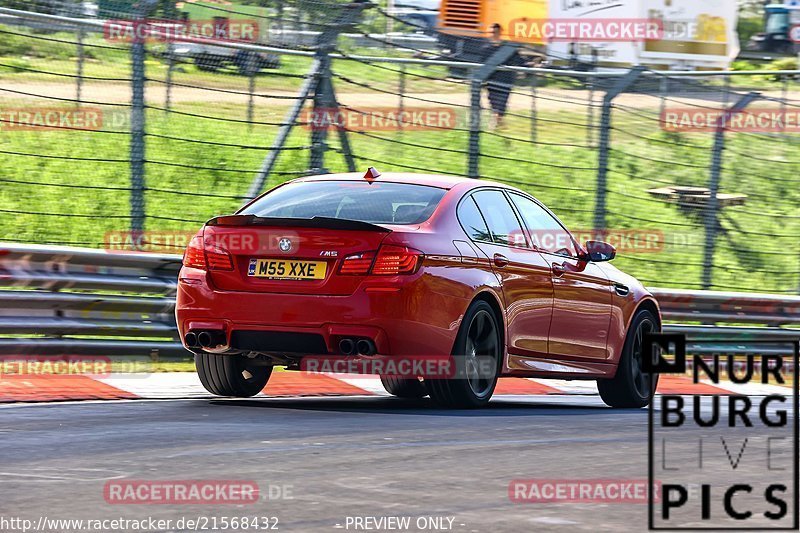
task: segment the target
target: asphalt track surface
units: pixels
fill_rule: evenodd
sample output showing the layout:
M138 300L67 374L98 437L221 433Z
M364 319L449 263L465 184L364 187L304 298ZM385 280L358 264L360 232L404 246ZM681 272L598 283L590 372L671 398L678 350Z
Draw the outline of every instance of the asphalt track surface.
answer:
M280 532L365 531L347 525L347 516L393 516L453 518L451 531L475 532L562 531L646 531L647 504L518 504L508 499L509 482L521 478L594 479L647 479L647 410L614 410L604 407L597 396L575 397L499 398L479 411L450 411L433 408L428 402L379 397L357 397L232 400L117 401L3 406L0 410L0 515L7 517L92 519L124 517L133 519L214 516L276 516ZM291 499L262 500L252 505L109 505L102 492L108 479L138 480L255 480L265 493L268 486L290 486ZM437 531L413 527L407 531Z

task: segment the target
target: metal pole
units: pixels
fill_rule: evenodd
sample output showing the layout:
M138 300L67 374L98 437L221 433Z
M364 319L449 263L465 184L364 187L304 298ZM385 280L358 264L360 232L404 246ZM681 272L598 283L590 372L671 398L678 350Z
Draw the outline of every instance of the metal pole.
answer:
M712 156L711 174L709 180L709 198L704 212L705 232L705 240L702 283L703 290L711 290L713 274L713 262L716 244L716 236L718 228L718 195L720 186L722 167L722 158L725 146L725 133L729 117L733 114L742 110L754 100L760 97L759 93L752 92L745 95L724 113L717 126Z
M784 75L781 75L782 85L782 92L780 110L781 108L781 117L785 118L781 122L783 131L785 132L785 127L786 107L788 95L788 76ZM800 57L799 59L799 65L800 63Z
M588 78L589 88L589 104L587 110L587 146L591 146L593 141L594 111L594 102L595 82L595 78Z
M669 78L666 76L662 76L660 82L660 102L659 117L661 122L665 119L666 107L666 99L669 92Z
M329 93L335 105L335 98L330 80L330 56L341 31L357 22L363 9L370 6L365 3L358 3L349 5L336 24L326 29L317 37L315 57L310 71L292 108L287 115L279 130L278 134L262 164L248 191L247 198L254 198L259 195L275 164L278 156L299 116L306 101L314 92L314 110L317 111L317 105L321 94ZM321 166L322 163L320 149L316 142L318 132L312 123L312 148L311 153L312 169L315 163ZM344 136L347 132L339 131L349 168L354 166L352 155L349 155L349 144ZM326 72L328 76L327 82L323 84L323 76Z
M249 130L252 130L254 118L254 97L256 82L256 75L258 71L258 57L254 54L248 54L247 59L247 67L249 76L248 85L248 97L247 118Z
M145 217L145 200L144 195L145 173L145 63L146 55L145 44L142 39L136 39L132 46L132 91L130 156L131 160L131 191L130 195L131 215L131 231L134 243L138 241L138 237L144 229ZM136 15L137 21L145 18L145 11L141 6Z
M173 76L175 64L174 52L171 45L168 49L168 70L166 76L166 86L165 109L168 113L171 109L172 93Z
M333 95L329 94L330 82L330 58L325 54L320 57L320 71L319 76L320 80L317 86L313 100L314 116L318 117L330 114L335 116L338 111L338 107L333 107L330 105L333 99ZM311 136L311 150L309 168L312 173L324 173L324 159L325 153L328 149L327 140L328 127L336 127L336 125L331 125L325 124L321 127L312 127Z
M402 136L403 128L403 124L402 119L405 107L404 102L404 94L406 90L406 65L401 65L399 70L398 89L399 102L398 107L398 116L402 118L398 123L399 130L398 135ZM403 145L401 144L397 147L399 155L402 155L403 149Z
M471 178L479 178L480 139L481 127L481 91L483 82L489 79L499 66L504 64L518 51L518 45L506 43L500 46L487 58L482 66L471 73L471 79L470 116L467 176Z
M404 111L404 94L406 90L406 66L401 64L399 72L398 88L399 102L399 112L401 116ZM402 121L400 125L402 127Z
M538 78L536 73L531 73L531 106L530 137L532 143L536 143L538 136L537 100L537 90Z
M79 105L82 101L82 95L83 77L85 56L84 49L85 28L83 26L79 26L77 33L77 58L76 91L76 100Z
M611 111L614 98L631 86L640 76L645 69L642 67L635 67L618 80L614 86L606 92L604 97L599 128L598 169L595 212L594 216L594 231L596 239L603 240L606 228L606 209L607 177L609 162L611 122Z
M264 186L267 182L269 175L274 167L278 156L299 116L306 101L310 95L315 90L319 80L320 59L315 59L310 71L293 106L288 113L280 127L276 138L271 147L247 193L247 198L252 199L259 195Z
M480 177L479 172L480 142L481 120L481 97L482 81L478 79L473 79L470 86L471 93L470 104L470 113L468 155L468 160L467 177L476 179Z

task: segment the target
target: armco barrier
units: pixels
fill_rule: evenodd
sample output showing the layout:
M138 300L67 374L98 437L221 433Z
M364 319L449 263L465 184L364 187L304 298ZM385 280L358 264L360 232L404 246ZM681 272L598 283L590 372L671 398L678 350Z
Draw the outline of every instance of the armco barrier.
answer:
M0 244L0 321L0 354L29 354L42 355L57 354L150 355L156 357L184 357L187 353L178 341L174 315L174 297L181 257L176 255L129 253L65 247L49 247L33 245Z
M8 244L0 244L0 355L23 354L48 355L55 354L149 355L162 358L188 356L178 340L174 316L174 296L181 257L176 255L117 252L66 247ZM800 325L800 297L778 295L653 288L652 292L659 302L665 322L664 331L685 333L690 341L703 341L694 347L698 351L728 351L735 352L764 351L755 342L767 340L795 340L800 338L800 330L790 327Z

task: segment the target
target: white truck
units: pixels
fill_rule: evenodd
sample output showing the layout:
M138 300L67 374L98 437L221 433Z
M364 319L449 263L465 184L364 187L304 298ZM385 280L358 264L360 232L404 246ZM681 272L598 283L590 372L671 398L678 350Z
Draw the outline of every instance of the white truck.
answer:
M626 67L642 65L658 69L726 69L739 53L739 42L736 29L738 18L737 0L443 0L440 16L439 30L452 37L474 41L467 46L460 46L462 50L478 49L480 41L490 38L493 29L499 26L501 39L531 45L546 53L553 63L576 62L611 67ZM544 20L553 23L586 23L597 25L603 22L640 21L656 21L661 29L655 38L635 40L559 39L547 39L539 37L533 32L515 31L523 24L542 24Z

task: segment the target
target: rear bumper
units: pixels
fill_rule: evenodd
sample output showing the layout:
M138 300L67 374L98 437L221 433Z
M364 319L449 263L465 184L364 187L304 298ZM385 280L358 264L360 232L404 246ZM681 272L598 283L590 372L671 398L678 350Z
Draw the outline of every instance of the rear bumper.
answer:
M179 277L176 311L177 324L182 338L191 330L221 330L225 332L226 348L219 351L261 351L265 353L339 354L339 341L343 338L365 338L373 340L380 355L438 355L450 353L468 300L441 293L431 284L432 276L415 275L399 283L393 278L366 281L350 296L334 296L220 291L213 287L205 271L184 267ZM262 348L253 350L253 341Z

